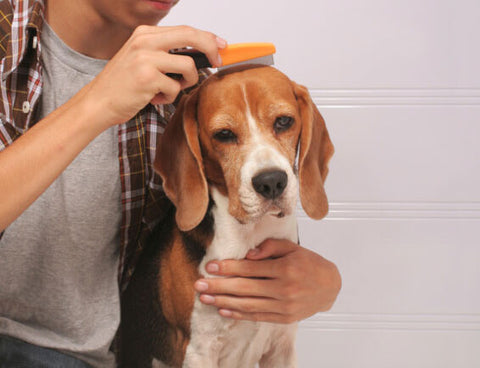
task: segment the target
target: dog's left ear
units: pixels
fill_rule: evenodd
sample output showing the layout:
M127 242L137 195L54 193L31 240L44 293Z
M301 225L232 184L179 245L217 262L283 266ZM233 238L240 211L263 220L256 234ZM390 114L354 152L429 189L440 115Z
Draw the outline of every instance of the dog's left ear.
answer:
M196 116L198 93L198 88L182 98L176 111L171 120L168 124L157 148L154 167L163 180L163 187L166 194L176 207L176 221L179 228L183 231L188 231L196 227L202 220L207 212L209 199L207 183L204 172L200 146L198 126Z
M295 94L299 107L302 123L302 127L300 139L299 168L300 197L302 205L305 211L311 218L320 219L324 217L328 212L328 202L325 190L324 185L328 172L328 163L334 152L334 147L331 141L323 118L311 98L307 88L292 82Z

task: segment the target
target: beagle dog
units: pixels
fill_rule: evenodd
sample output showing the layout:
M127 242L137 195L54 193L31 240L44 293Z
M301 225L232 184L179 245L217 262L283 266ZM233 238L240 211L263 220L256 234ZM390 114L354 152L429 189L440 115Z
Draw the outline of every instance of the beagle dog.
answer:
M298 85L272 66L242 66L225 70L211 76L199 87L183 97L157 148L155 168L162 178L164 191L173 204L171 213L156 232L156 236L141 260L124 295L122 308L121 353L123 367L173 367L206 368L220 367L237 368L253 367L258 363L261 368L296 368L295 340L296 324L277 324L226 319L218 314L217 308L200 303L193 284L199 277L213 277L206 272L205 265L211 260L240 259L267 238L280 238L298 242L295 213L298 193L304 210L311 218L320 219L329 211L324 185L329 162L334 150L323 119L312 101L306 88Z

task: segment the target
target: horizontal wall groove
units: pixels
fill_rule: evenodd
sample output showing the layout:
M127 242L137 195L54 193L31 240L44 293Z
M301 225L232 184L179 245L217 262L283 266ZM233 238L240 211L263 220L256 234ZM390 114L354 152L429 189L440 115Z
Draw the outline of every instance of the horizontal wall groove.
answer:
M480 106L480 89L310 89L310 93L314 102L319 106L325 107L344 106L392 106L411 105L434 106L442 105L467 106Z
M480 219L480 203L476 202L384 202L331 202L329 205L329 212L326 218L333 219L353 219L357 218L364 219L402 219L406 218L411 219ZM307 217L306 213L299 206L297 213L299 217Z
M419 332L426 331L449 332L460 332L471 331L480 333L480 328L453 328L433 327L411 326L391 326L387 325L381 326L358 326L360 327L352 326L330 326L318 324L305 323L300 325L300 329L312 330L320 332L333 331L340 331L344 332L353 331L403 331Z
M476 331L480 332L480 314L352 314L330 313L318 314L311 318L301 323L301 328L309 329L328 330L399 330L422 331Z

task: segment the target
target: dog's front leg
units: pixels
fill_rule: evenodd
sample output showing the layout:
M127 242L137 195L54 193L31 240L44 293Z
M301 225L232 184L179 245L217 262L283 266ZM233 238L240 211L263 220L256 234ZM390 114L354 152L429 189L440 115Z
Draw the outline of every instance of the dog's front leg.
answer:
M259 363L259 368L297 368L297 362L295 349L294 345L285 349L273 349L267 353L263 356Z
M271 345L271 349L266 352L262 357L259 363L259 368L297 368L297 363L295 343L295 337L297 328L297 324L296 323L289 325L279 325L274 338L272 340Z
M198 346L194 347L190 345L187 349L182 367L185 368L200 368L198 367L218 368L218 351L210 344L202 344L202 346Z
M189 343L187 347L182 368L218 368L219 355L222 345L219 341L223 331L222 317L218 313L216 308L202 304L198 298L196 298L191 319L191 334Z

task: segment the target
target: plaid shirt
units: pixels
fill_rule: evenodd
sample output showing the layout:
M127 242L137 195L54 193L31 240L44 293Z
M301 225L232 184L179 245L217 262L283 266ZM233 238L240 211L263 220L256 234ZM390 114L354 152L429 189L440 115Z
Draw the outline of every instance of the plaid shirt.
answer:
M162 190L161 179L153 170L153 163L157 142L174 110L174 105L153 106L149 104L129 121L119 126L118 135L120 171L122 198L122 216L120 256L118 275L121 290L124 290L146 241L153 227L165 217L170 204ZM35 109L42 91L41 34L45 8L43 0L0 0L0 81L1 85L0 122L0 152L35 124ZM201 74L202 79L207 74Z

